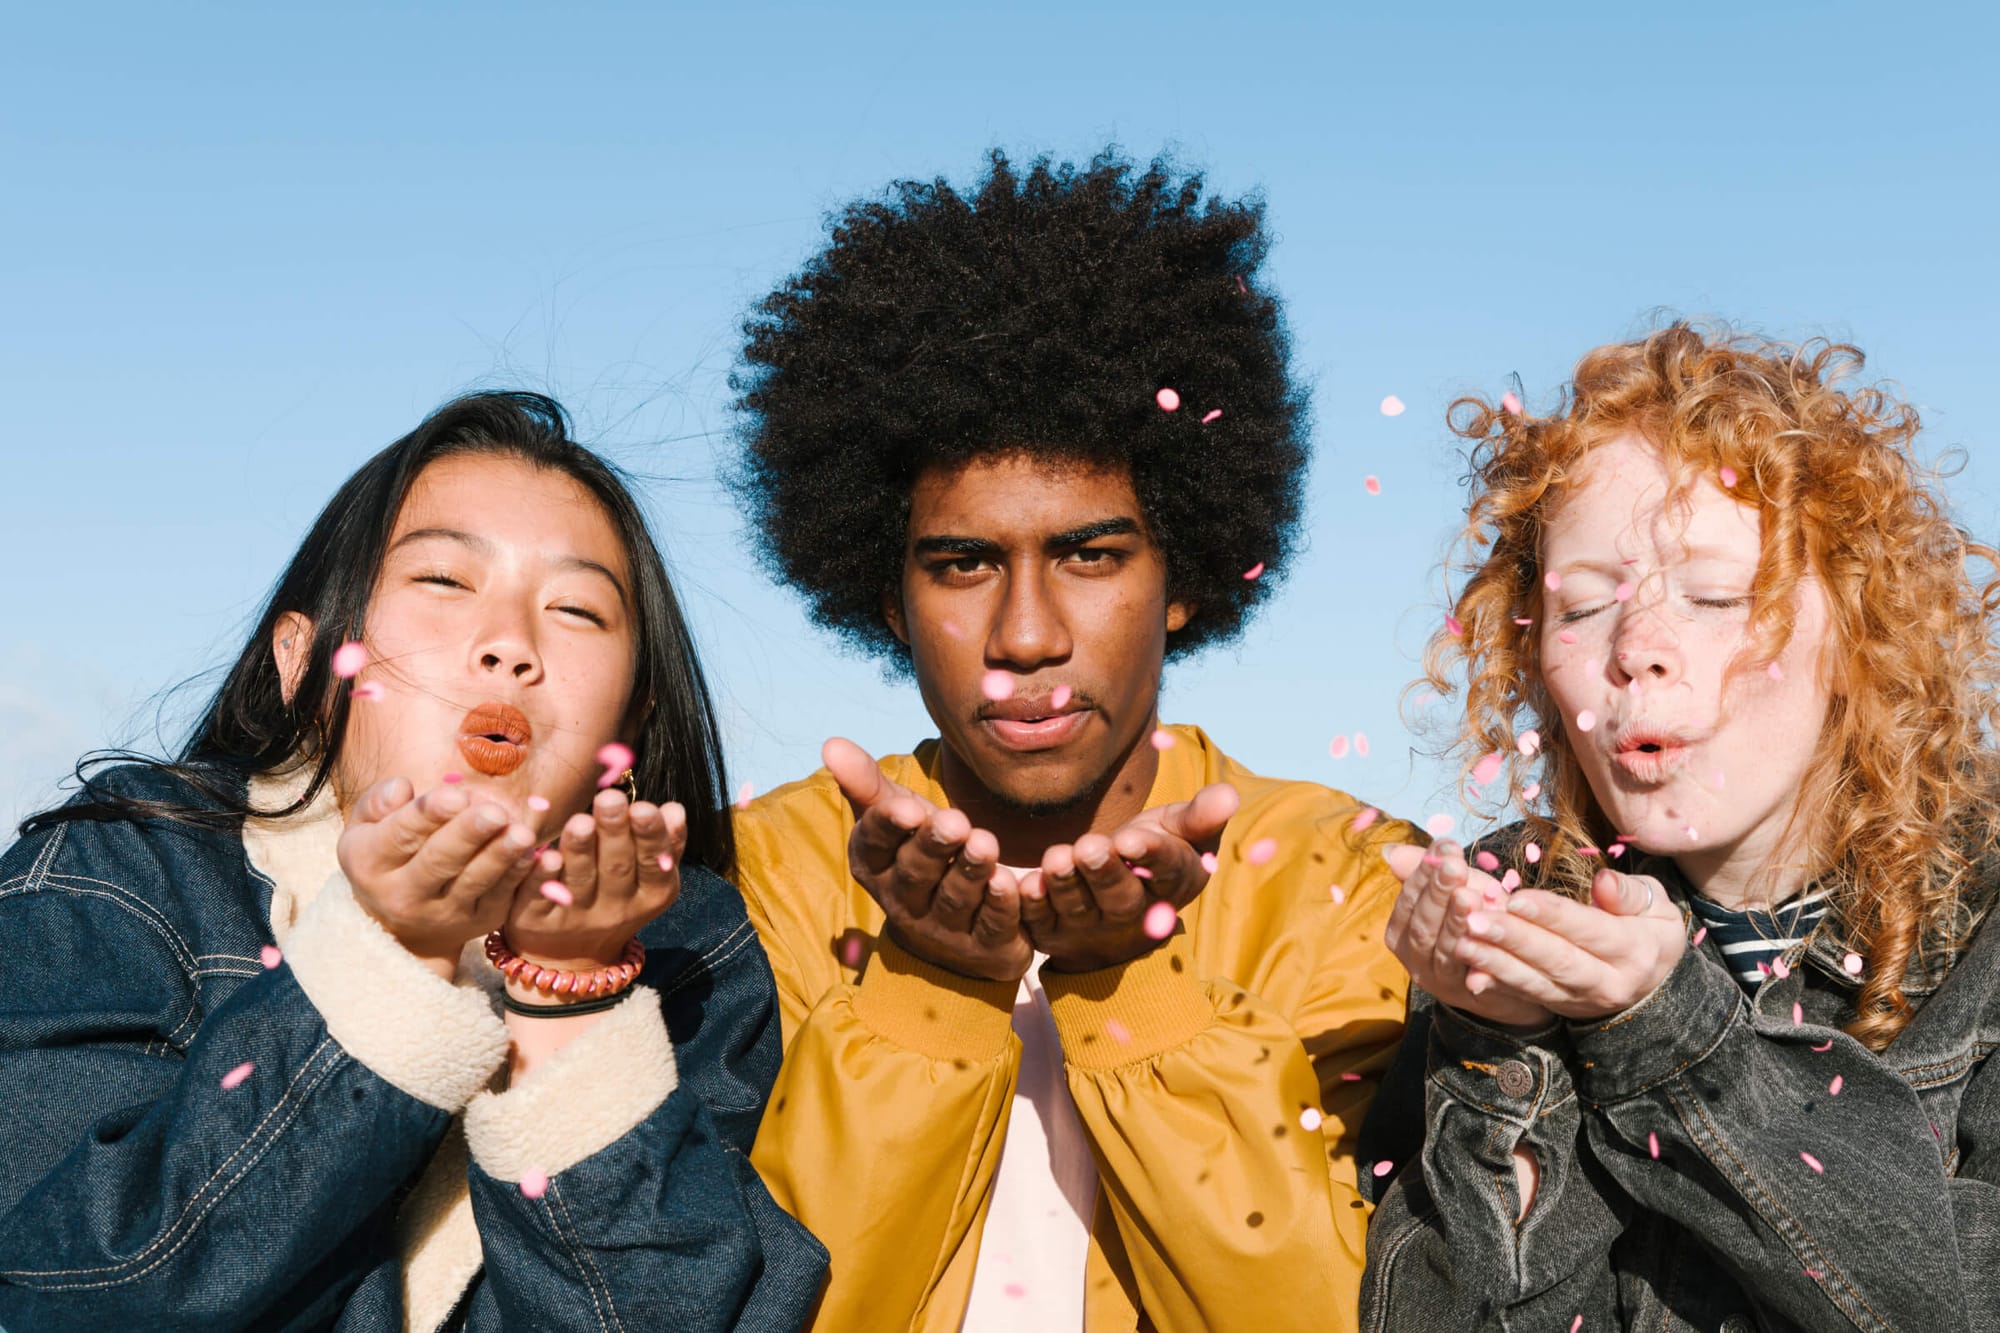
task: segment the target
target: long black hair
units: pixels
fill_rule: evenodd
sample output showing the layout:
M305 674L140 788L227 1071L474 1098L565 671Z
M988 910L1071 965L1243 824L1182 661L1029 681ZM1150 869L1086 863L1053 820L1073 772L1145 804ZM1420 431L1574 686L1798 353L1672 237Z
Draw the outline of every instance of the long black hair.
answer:
M629 559L637 621L637 671L627 715L640 720L633 765L636 790L652 801L679 800L687 810L688 836L684 859L725 872L734 861L725 768L714 706L666 569L631 490L614 467L571 438L568 416L558 402L530 392L481 392L455 398L364 464L334 493L287 566L251 633L179 755L166 761L126 752L95 752L77 764L78 799L24 820L22 834L70 820L160 818L221 828L249 814L283 817L304 809L330 780L342 748L351 699L332 669L332 654L341 643L362 638L368 605L401 507L418 476L433 462L461 454L514 458L570 477L591 493L609 516ZM128 798L93 781L93 771L113 762L136 762L169 772L195 790L202 803L179 805ZM315 767L303 795L279 811L252 810L245 792L249 775L280 767L303 753ZM288 703L270 644L280 619L293 611L311 619L314 639L299 686Z

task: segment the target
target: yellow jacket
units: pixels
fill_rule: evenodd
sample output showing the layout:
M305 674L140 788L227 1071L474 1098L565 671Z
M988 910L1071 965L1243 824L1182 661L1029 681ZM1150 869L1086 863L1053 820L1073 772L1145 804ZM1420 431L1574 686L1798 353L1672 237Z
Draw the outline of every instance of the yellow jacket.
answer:
M1210 782L1230 781L1242 795L1209 885L1181 914L1184 930L1144 958L1094 973L1041 975L1066 1060L1067 1082L1097 1159L1099 1186L1086 1279L1087 1333L1355 1328L1367 1209L1356 1188L1353 1150L1362 1119L1402 1030L1407 977L1382 940L1398 886L1378 851L1383 842L1423 840L1410 825L1384 818L1355 833L1361 803L1318 784L1263 779L1230 760L1196 727L1176 726L1146 806L1182 801ZM738 881L776 974L786 1053L752 1156L777 1200L828 1245L833 1263L814 1329L957 1331L964 1312L1014 1089L1020 1045L1010 1026L1017 983L971 980L925 964L880 936L884 914L847 870L851 807L825 770L771 792L737 815ZM880 761L884 774L942 806L937 741ZM1257 865L1245 853L1267 838L1276 852ZM1301 1125L1308 1108L1324 1112L1317 1132Z

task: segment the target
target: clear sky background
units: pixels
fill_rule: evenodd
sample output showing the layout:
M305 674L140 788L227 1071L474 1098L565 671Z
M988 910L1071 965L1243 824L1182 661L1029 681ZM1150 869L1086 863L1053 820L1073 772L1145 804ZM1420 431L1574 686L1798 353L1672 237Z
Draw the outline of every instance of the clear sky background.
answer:
M756 570L714 470L730 446L726 385L743 311L819 245L826 210L901 176L971 178L988 147L1082 157L1111 140L1141 158L1169 146L1224 191L1263 190L1278 241L1272 266L1317 408L1309 546L1246 639L1171 672L1164 706L1263 771L1326 781L1415 817L1456 809L1447 772L1406 728L1399 698L1444 603L1441 558L1463 500L1461 459L1441 420L1455 394L1521 385L1530 404L1549 402L1581 351L1646 330L1663 308L1789 337L1851 337L1924 408L1932 449L1965 451L1952 493L1959 518L1988 541L2000 536L1993 363L2000 346L2000 126L1990 64L2000 25L1989 5L1201 4L733 4L10 5L0 33L0 821L43 803L84 748L175 739L199 693L161 693L230 657L282 563L340 478L448 396L474 386L552 391L616 460L640 473L724 708L734 777L763 788L810 771L829 728L890 750L930 734L914 692L841 652ZM1369 757L1330 758L1328 739L1362 730Z

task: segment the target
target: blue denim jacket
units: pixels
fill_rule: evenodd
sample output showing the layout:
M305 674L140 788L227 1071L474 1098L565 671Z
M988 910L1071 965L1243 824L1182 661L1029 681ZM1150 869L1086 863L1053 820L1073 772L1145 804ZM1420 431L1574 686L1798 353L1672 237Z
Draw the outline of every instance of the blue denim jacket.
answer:
M69 822L22 839L0 857L0 1126L0 1324L13 1333L94 1328L394 1331L404 1324L394 1215L444 1137L451 1116L387 1083L342 1049L285 964L266 971L257 960L270 935L271 883L250 864L238 835L159 821ZM781 1056L773 979L734 889L705 870L687 869L678 901L641 935L649 950L642 982L659 991L681 1082L637 1129L554 1177L541 1199L468 1168L484 1266L447 1324L458 1329L796 1329L808 1315L826 1268L825 1250L772 1200L745 1159ZM136 765L103 776L125 795L195 804L197 797L171 777ZM254 1068L240 1085L224 1091L222 1077L247 1060Z
M1580 1316L1582 1330L1896 1330L1911 1333L2000 1331L2000 1072L1987 1057L2000 1043L2000 933L1987 921L1957 956L1940 950L1910 968L1906 985L1919 1012L1886 1051L1876 1055L1844 1032L1860 983L1843 968L1846 951L1829 926L1787 954L1785 972L1746 997L1711 939L1689 950L1652 996L1613 1018L1513 1036L1412 992L1412 1022L1362 1132L1362 1159L1387 1164L1383 1178L1361 1173L1377 1196L1361 1302L1363 1330L1569 1330ZM1542 1176L1531 1208L1521 1221L1511 1154L1520 1145L1537 1154ZM1658 876L1684 909L1690 889L1669 860L1648 857L1636 870Z

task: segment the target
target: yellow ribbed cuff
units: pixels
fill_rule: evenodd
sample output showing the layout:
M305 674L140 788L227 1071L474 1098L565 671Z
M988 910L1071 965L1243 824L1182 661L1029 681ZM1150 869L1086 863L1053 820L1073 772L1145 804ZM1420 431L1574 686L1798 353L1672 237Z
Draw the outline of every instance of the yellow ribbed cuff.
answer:
M855 1015L869 1028L887 1040L932 1059L990 1060L1003 1053L1011 1036L1012 1013L1020 982L969 978L920 960L897 945L884 931L881 935L852 1002Z
M1192 1039L1215 1021L1215 1009L1202 983L1195 977L1186 936L1182 931L1148 954L1120 965L1083 973L1059 973L1044 969L1040 975L1068 1064L1087 1069L1106 1069L1150 1058Z

